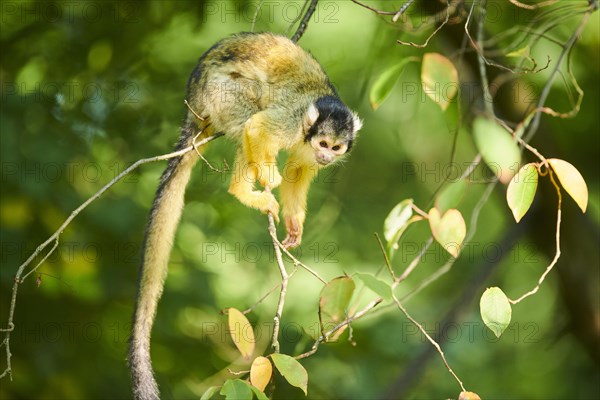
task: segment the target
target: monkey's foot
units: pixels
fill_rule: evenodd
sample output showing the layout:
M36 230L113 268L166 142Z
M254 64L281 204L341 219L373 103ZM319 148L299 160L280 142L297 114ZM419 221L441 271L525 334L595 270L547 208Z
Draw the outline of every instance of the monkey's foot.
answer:
M285 223L286 227L287 235L282 244L286 249L289 249L297 247L301 244L302 232L302 227L299 220L295 218L291 217L285 217Z

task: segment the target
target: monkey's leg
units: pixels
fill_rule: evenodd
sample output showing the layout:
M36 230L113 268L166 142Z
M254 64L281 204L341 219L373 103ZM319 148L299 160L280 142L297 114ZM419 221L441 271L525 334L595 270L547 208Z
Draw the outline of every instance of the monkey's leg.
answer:
M282 244L287 248L293 248L299 246L301 242L303 230L303 226L306 214L307 193L312 180L316 174L318 166L313 162L309 163L305 162L302 158L291 154L284 170L284 179L280 188L280 195L283 206L283 215L286 227L287 235Z
M272 189L278 187L281 183L282 179L277 166L276 156L281 148L280 140L275 129L269 122L272 118L268 112L262 112L255 115L246 123L243 146L244 151L249 164L255 166L257 171L257 179L262 186Z
M254 186L258 173L257 164L248 164L244 148L239 148L234 166L234 171L230 183L229 192L233 195L243 204L249 207L257 209L264 213L271 213L277 222L279 221L279 204L272 193L254 190Z

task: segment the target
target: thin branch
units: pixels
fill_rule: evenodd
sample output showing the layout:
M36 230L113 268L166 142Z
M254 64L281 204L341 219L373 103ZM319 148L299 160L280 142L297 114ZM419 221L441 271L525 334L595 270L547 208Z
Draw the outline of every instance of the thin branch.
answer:
M395 11L391 11L393 12L387 11L379 10L365 4L357 0L351 0L352 2L369 10L372 11L377 14L382 15L394 15L394 16L398 13Z
M407 311L403 306L396 296L392 293L392 298L398 307L401 311L421 332L437 350L445 365L447 369L452 375L459 384L463 392L466 390L462 382L455 373L452 369L448 363L442 350L438 343L431 337L419 322L414 319Z
M419 48L424 48L428 46L429 42L448 22L451 14L453 14L456 10L456 3L450 3L446 8L446 14L445 19L430 35L423 44L419 44L412 42L405 42L397 39L397 43L414 47Z
M307 10L298 27L294 35L293 35L291 39L295 44L301 38L305 31L312 16L315 11L317 6L318 0L311 0L311 3Z
M366 306L363 309L349 317L335 326L330 330L316 340L311 349L307 352L299 355L294 358L299 359L308 357L314 354L317 350L320 343L324 342L341 328L347 325L349 325L356 320L364 316L384 300L380 297L373 300Z
M484 52L484 48L479 46L473 39L469 31L469 26L473 13L476 2L474 1L471 6L465 23L464 28L465 33L469 40L473 48L488 66L493 66L497 68L517 74L521 74L536 73L541 71L547 68L550 62L548 59L548 63L546 66L536 70L537 65L535 65L530 69L513 69L504 65L494 62L485 57Z
M250 370L237 371L233 371L231 368L227 368L227 371L231 374L235 376L240 376L245 375L251 372Z
M414 259L412 261L398 279L398 282L401 282L406 279L419 263L422 257L426 252L429 248L433 242L433 238L431 237L430 237L425 244L422 249L418 256Z
M265 0L260 0L257 5L256 8L256 10L253 16L251 24L250 32L254 32L256 24L257 19L263 4Z
M192 108L188 102L187 99L184 99L184 103L187 107L193 114L197 119L203 122L204 120L205 122L205 118L200 116L197 112L193 109Z
M478 54L477 58L478 62L480 75L483 92L483 101L486 112L489 116L493 116L494 112L492 98L489 87L489 83L483 54ZM484 24L487 12L487 4L486 0L481 0L480 7L480 15L478 21L477 43L478 47L483 48L484 34Z
M471 216L469 229L465 238L464 243L468 243L476 233L477 229L477 225L481 209L487 202L497 182L497 178L494 181L488 184L488 186L474 208ZM401 300L406 301L415 295L447 273L448 273L458 258L450 258L444 265L433 274L427 278L417 287L403 297Z
M421 209L413 203L411 203L411 207L413 211L414 211L420 216L424 219L429 219L429 214L423 210Z
M518 142L522 145L528 150L541 160L544 165L548 164L547 163L547 159L535 148L520 138L517 138Z
M552 71L543 89L537 104L537 110L532 122L529 126L527 134L524 137L525 141L529 142L530 140L537 131L541 117L541 113L540 109L544 106L548 97L559 69L565 56L570 53L570 51L580 36L592 12L593 12L591 7L586 14L585 13L575 31L564 46L558 59L555 67ZM579 90L581 99L582 97L582 93L580 88ZM576 87L579 88L578 84Z
M397 22L400 17L412 4L415 0L408 0L399 10L393 17L392 20L393 23Z
M555 188L557 192L558 198L557 216L556 227L555 240L556 250L555 255L553 259L539 279L536 286L531 290L524 294L516 300L509 299L510 304L516 304L537 292L547 276L556 264L561 255L560 242L561 211L562 200L561 191L559 186L554 177L554 173L550 169L549 171L550 179Z
M530 5L528 4L523 3L517 0L509 0L509 2L518 7L521 8L529 10L536 10L536 9L551 5L559 1L557 0L549 0L539 3Z
M44 242L38 246L34 252L19 267L15 275L7 324L7 328L0 329L1 332L5 332L5 337L0 346L5 346L5 350L7 366L0 376L0 379L7 375L12 379L11 359L12 355L10 349L10 336L15 326L13 321L17 295L18 287L29 275L40 267L40 266L58 246L59 238L68 225L75 219L77 215L93 202L100 197L110 188L141 165L153 162L160 161L182 156L196 148L220 137L224 135L219 133L205 138L200 141L180 150L170 153L149 158L142 159L137 161L119 174L97 192L78 207L72 212L58 229ZM23 275L25 270L31 263L49 244L54 242L54 246L50 250L36 266L24 276Z
M282 314L286 296L288 283L290 275L288 275L283 262L281 247L278 245L279 241L277 235L274 219L274 216L270 213L268 213L268 231L272 239L276 260L282 279L279 299L276 314L274 318L274 324L272 340L272 348L275 353L279 353L280 349L278 338ZM270 192L270 188L266 187L265 191Z
M300 261L287 250L279 240L277 240L277 243L280 248L287 257L291 260L295 267L301 267L307 271L315 277L324 284L327 284L327 281L322 278L317 272Z
M57 237L53 246L37 265L33 268L21 278L20 278L18 283L20 283L24 281L28 276L36 271L47 259L56 249L58 247L59 241Z
M378 234L376 233L374 234L377 240L383 255L388 271L390 274L394 283L396 280L396 278L385 248Z
M285 36L289 36L292 30L296 24L302 17L306 11L309 4L310 0L304 0L304 2L300 11L298 14L290 23L284 34Z
M276 285L271 289L262 297L246 310L242 311L242 314L248 314L251 312L268 297L274 292L281 286L281 283L279 283ZM289 275L292 276L295 271L295 270Z
M356 321L366 315L378 305L383 302L383 298L377 296L377 298L368 303L364 308L348 317L343 321L339 323L323 335L316 339L312 347L309 351L295 357L296 359L300 359L308 357L316 353L320 344L324 342L340 329L345 326L350 326L352 322ZM412 269L418 264L429 247L427 244L411 263ZM397 288L403 277L400 277L395 280L391 286L392 292ZM391 269L391 265L385 256L384 259L389 269ZM385 249L381 248L383 254L385 255Z

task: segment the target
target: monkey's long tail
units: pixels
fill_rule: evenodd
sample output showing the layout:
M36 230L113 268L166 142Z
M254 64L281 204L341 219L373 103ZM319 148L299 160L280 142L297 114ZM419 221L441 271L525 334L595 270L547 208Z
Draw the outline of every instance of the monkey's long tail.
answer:
M140 270L137 301L133 318L133 325L130 343L128 360L132 376L133 394L135 400L159 400L158 386L154 378L150 355L150 344L151 330L156 313L157 305L162 293L165 279L167 275L169 257L175 233L183 210L185 189L190 178L192 168L199 157L193 150L180 157L170 159L167 167L162 175L152 207L148 224L146 230L143 251L143 258ZM188 116L175 150L182 149L191 145L194 137L194 127ZM207 132L202 135L206 136Z

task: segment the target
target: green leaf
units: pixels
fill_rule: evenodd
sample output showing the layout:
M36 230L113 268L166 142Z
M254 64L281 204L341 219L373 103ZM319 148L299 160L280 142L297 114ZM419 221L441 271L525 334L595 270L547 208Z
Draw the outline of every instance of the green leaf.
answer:
M512 309L507 297L499 287L493 287L487 289L483 294L480 301L480 310L482 319L488 328L499 338L510 322Z
M333 328L345 319L350 301L355 288L355 283L349 276L343 276L334 279L327 284L322 290L320 295L319 310L319 317L322 331L326 332ZM339 333L344 332L341 328Z
M297 360L290 356L278 353L273 353L271 357L276 368L281 374L291 385L302 389L305 395L307 395L307 390L308 376L307 372L301 364Z
M426 53L423 58L421 77L423 89L427 95L445 111L452 100L457 94L459 85L458 78L458 74L456 69L451 61L442 55L437 53Z
M391 66L381 73L374 83L369 94L369 99L373 110L376 110L390 94L393 88L399 79L406 65L410 62L415 60L414 56L403 59L397 64Z
M447 251L454 257L458 257L462 243L466 235L466 225L461 213L455 209L449 209L442 217L438 209L432 208L429 213L429 222L433 237Z
M520 151L511 134L500 125L493 121L483 118L477 118L474 122L473 127L474 141L486 164L495 174L504 185L509 182L516 172L521 159Z
M567 193L572 197L584 213L586 211L588 202L588 190L584 179L577 169L571 164L563 160L557 159L547 159L548 163L551 165L552 169L556 174L561 184Z
M221 387L219 386L211 386L204 392L200 399L201 400L208 400L212 398L217 392Z
M400 239L402 235L411 224L415 222L423 219L420 215L412 216L413 212L412 208L413 200L411 199L406 199L397 204L392 210L386 218L384 222L384 236L387 242L387 251L391 259L398 247L397 243Z
M258 400L268 400L268 398L264 392L255 387L251 385L250 384L250 389L253 391L256 396Z
M270 380L272 375L272 367L271 363L268 358L260 356L253 361L250 372L250 381L253 386L264 392L265 387L266 387Z
M538 171L534 163L530 163L522 167L509 183L506 196L508 205L511 210L516 221L518 223L526 213L532 204L537 189L538 181Z
M220 394L224 396L228 400L252 400L253 397L251 388L247 383L239 379L232 379L226 381L221 389Z
M436 196L435 205L438 210L443 213L452 208L456 208L464 196L468 185L467 181L464 179L460 179L445 186L440 193Z
M413 203L413 199L406 199L397 204L387 216L384 222L384 237L388 243L396 243L402 233L407 228L407 223L413 213L412 207Z
M386 300L390 300L392 297L392 291L390 285L372 275L368 274L356 273L355 277L359 278L365 285L367 287L379 296Z
M254 333L251 324L243 314L238 310L234 308L228 308L228 321L229 331L232 339L242 356L246 359L250 359L254 351L255 341Z

